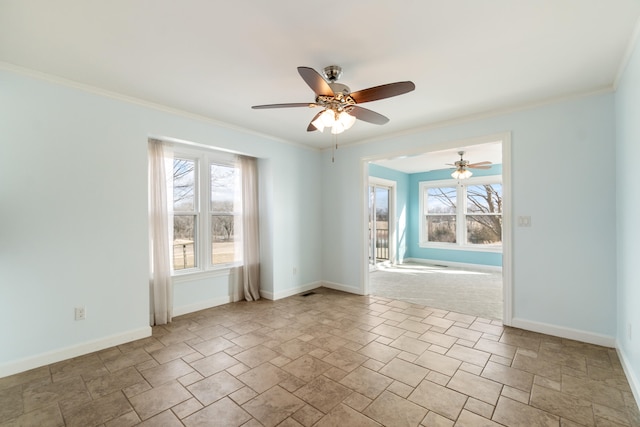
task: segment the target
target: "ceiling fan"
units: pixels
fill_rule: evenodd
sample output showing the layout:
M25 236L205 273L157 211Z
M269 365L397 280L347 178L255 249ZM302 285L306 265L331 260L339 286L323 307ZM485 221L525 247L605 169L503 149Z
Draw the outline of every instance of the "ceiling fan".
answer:
M468 169L490 169L491 161L485 161L474 163L469 163L469 161L463 159L464 151L459 151L457 155L460 155L460 160L455 162L454 164L446 164L457 168L451 175L454 179L465 179L471 177L473 173Z
M307 132L318 131L322 132L325 127L330 128L333 134L338 134L351 127L357 119L370 123L381 125L386 123L390 120L383 115L357 105L359 104L387 98L403 94L415 90L414 82L407 81L392 83L373 87L352 93L349 87L336 81L342 76L342 70L340 66L333 65L324 68L322 76L312 68L302 66L297 68L301 77L314 92L316 97L314 102L306 103L292 103L261 105L252 106L253 109L285 108L294 107L320 107L324 109L316 114L307 127Z

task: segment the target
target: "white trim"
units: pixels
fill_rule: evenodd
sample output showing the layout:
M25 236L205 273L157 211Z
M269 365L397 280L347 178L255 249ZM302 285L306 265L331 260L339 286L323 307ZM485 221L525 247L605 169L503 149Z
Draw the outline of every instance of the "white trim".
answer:
M368 176L368 186L372 186L387 188L389 192L388 197L388 229L389 233L388 238L389 252L389 256L388 260L394 264L396 261L396 235L397 229L396 208L397 186L397 181L370 176ZM366 195L370 197L368 190Z
M636 21L635 27L631 37L628 42L624 55L618 67L613 84L613 90L617 91L618 86L622 77L623 76L629 61L631 58L636 45L640 39L640 16Z
M361 248L360 261L361 271L361 281L360 288L357 292L349 291L345 291L365 295L369 295L370 291L369 268L369 230L368 232L369 212L369 163L366 159L362 159L360 163L360 174L361 178L360 193L360 201L361 199L360 210L361 224L360 231L361 235L359 237L362 243ZM339 290L342 285L329 282L325 282L325 287ZM334 285L339 287L333 287Z
M38 71L6 62L0 60L0 70L4 70L32 78L75 89L103 97L113 99L130 104L139 106L189 119L207 123L226 129L283 143L305 149L320 152L321 148L313 147L290 140L263 133L217 120L213 118L157 103L111 91L94 86L78 82L57 76ZM167 140L164 136L157 138Z
M496 272L500 272L504 269L500 266L496 266L480 264L463 263L457 262L439 260L418 258L407 258L403 261L408 262L412 262L420 264L431 265L437 265L449 267L474 270L483 271Z
M503 287L503 324L511 327L513 315L513 261L512 246L513 242L512 223L513 207L512 180L511 133L509 132L502 135L502 187L503 191L502 234L502 265Z
M640 407L640 381L638 377L639 372L634 371L633 367L630 362L628 358L622 348L616 346L616 350L620 361L624 371L637 405Z
M461 116L454 116L413 128L381 135L352 142L346 142L340 143L343 147L374 143L380 141L391 140L405 136L410 136L448 127L456 126L475 121L512 114L556 104L577 100L588 97L616 92L613 84L608 84L592 90L574 92L558 96L545 98L503 108L497 108ZM388 154L377 157L377 159L386 159L394 156ZM331 145L321 149L324 151L331 149ZM424 149L415 151L419 154L424 153ZM410 151L401 151L402 154L408 154ZM439 151L435 148L428 151ZM472 144L459 144L462 145L474 145Z
M362 289L357 287L331 282L324 281L323 283L322 281L322 286L327 288L345 292L360 295L364 295Z
M522 329L568 339L607 347L612 348L616 347L615 337L576 329L517 318L513 318L511 326Z
M215 268L208 270L199 270L191 269L187 272L182 273L182 270L177 270L180 272L172 276L172 281L174 285L178 284L187 283L193 281L205 279L209 278L228 277L230 276L232 268L237 267L235 266L231 267Z
M260 290L260 294L263 298L271 300L277 300L285 298L292 296L318 288L322 286L322 282L317 281L303 285L281 291L275 293L263 290Z
M178 307L174 307L173 312L173 317L175 317L194 312L226 304L232 302L231 296L225 296L212 299L201 301L197 303L182 306Z
M458 140L451 140L411 149L389 153L382 153L361 158L361 211L361 232L360 241L363 242L361 249L361 269L362 279L360 292L353 292L359 294L368 295L370 291L368 260L368 208L367 190L368 186L368 162L404 155L420 154L465 146L469 146L494 142L500 142L502 146L503 225L502 259L503 263L503 316L502 323L507 326L511 326L513 311L513 306L512 247L512 216L511 163L511 131L504 132Z
M419 202L419 247L424 248L477 251L483 252L502 253L502 244L489 246L477 245L467 243L467 236L466 217L477 214L467 212L467 198L468 194L467 187L472 185L493 184L499 184L503 187L501 174L493 174L495 175L477 176L462 180L464 181L454 179L436 180L424 180L418 182L419 192L418 196ZM425 190L432 188L455 188L456 192L456 210L455 214L451 213L441 214L456 216L456 243L452 243L423 240L425 235L425 224L424 220L425 216L434 215L440 215L425 213ZM492 215L497 216L503 216L502 212Z
M75 345L43 353L0 365L0 378L54 363L108 348L151 336L153 331L149 325L141 328L85 342Z
M271 292L260 289L259 293L260 293L261 298L262 298L274 301L274 294Z

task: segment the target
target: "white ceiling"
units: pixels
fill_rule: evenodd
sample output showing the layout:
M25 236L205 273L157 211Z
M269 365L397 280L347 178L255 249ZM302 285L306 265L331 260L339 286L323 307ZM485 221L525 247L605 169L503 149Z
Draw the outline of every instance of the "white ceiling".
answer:
M313 93L300 77L295 67L308 66L318 70L333 63L344 67L341 81L354 91L390 82L412 80L417 90L404 95L364 105L390 118L389 124L379 126L360 121L338 138L342 145L406 131L472 115L511 108L565 96L613 88L640 13L639 0L354 0L339 2L276 0L263 1L173 0L0 0L0 60L5 68L24 68L179 110L311 147L325 148L331 145L331 135L305 131L315 112L304 108L253 110L249 107L259 104L314 101Z

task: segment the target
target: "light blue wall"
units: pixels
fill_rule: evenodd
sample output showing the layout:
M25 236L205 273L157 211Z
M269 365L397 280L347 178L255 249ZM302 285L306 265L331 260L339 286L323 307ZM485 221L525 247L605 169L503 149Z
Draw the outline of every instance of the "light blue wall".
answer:
M493 266L502 266L502 254L489 252L437 249L439 248L420 248L419 243L419 182L424 181L451 179L451 170L447 169L408 174L372 163L368 164L369 176L381 178L396 182L396 208L397 216L396 220L397 252L397 261L401 263L407 258L421 259ZM474 170L474 176L485 176L498 175L502 173L502 165L494 165L488 170Z
M321 281L321 196L318 190L322 185L320 155L317 151L228 128L216 123L130 103L0 69L0 240L0 323L13 326L0 329L0 376L17 366L29 366L30 361L74 353L77 349L149 330L147 183L147 141L149 136L173 138L239 152L259 158L261 205L262 290L273 296ZM197 305L206 301L229 297L228 280L223 277L175 285L175 301L184 306ZM74 306L86 305L87 319L74 322Z
M445 261L449 262L484 265L491 266L502 266L502 254L493 252L455 250L451 250L435 248L421 248L419 242L419 224L421 220L420 216L419 197L419 184L423 181L444 180L451 179L451 169L443 169L428 172L409 174L410 183L409 188L410 194L414 196L409 199L408 244L408 257L410 258ZM501 165L492 165L491 169L485 170L478 169L473 171L474 177L485 176L498 175L502 173L502 169Z
M638 219L640 210L640 186L637 175L638 163L640 156L640 42L636 41L635 48L619 84L615 99L616 116L617 160L616 172L617 186L617 282L618 286L617 341L620 354L626 360L628 369L627 375L634 390L636 401L640 402L640 277L638 271L638 254L640 254L640 223ZM631 328L631 337L629 337L629 328Z
M366 263L363 248L365 239L363 206L365 198L363 182L366 171L363 159L379 158L404 151L411 152L429 151L429 147L506 132L511 132L512 212L504 212L512 221L519 215L531 215L532 227L513 227L513 318L532 324L575 330L605 337L614 337L616 333L615 248L615 223L612 219L612 211L615 204L615 165L614 94L608 93L583 97L500 115L379 139L370 142L341 147L333 164L329 152L324 152L324 228L337 231L323 234L323 276L327 281L355 291L363 290L365 269L353 267ZM585 170L599 170L598 174L582 174L578 177L567 172L567 160Z

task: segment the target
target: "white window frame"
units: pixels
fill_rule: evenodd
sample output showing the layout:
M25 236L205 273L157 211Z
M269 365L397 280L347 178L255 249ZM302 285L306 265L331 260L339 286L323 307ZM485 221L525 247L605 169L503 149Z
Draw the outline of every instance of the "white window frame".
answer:
M499 175L488 175L486 176L474 177L462 180L443 180L423 181L419 182L419 247L424 248L428 248L501 253L502 251L502 244L498 244L489 246L470 244L467 243L467 237L466 216L474 214L467 214L467 201L466 186L471 185L496 184L502 184L502 177ZM425 233L425 193L428 188L437 188L440 187L456 187L456 243L438 242L432 242L424 239ZM504 215L504 208L503 211L501 215Z
M217 273L241 265L242 261L214 265L212 261L211 220L212 214L210 197L211 191L210 164L236 166L235 155L227 153L193 149L188 147L174 147L173 158L191 160L195 162L194 212L187 215L196 215L195 234L194 253L196 267L177 270L173 269L173 245L171 241L171 275L177 278L192 275ZM188 213L173 211L173 192L168 199L171 229L173 231L173 216ZM234 212L235 219L242 218L242 213Z

